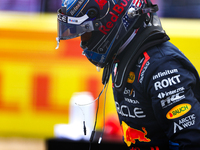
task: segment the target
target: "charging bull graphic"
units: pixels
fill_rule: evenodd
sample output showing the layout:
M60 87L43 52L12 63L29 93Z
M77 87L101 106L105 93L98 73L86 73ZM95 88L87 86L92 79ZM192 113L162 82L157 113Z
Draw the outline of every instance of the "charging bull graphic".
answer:
M130 127L123 121L122 120L122 124L121 124L124 135L124 142L128 145L126 146L131 146L131 143L135 144L137 139L138 141L142 142L148 142L152 141L150 139L146 137L147 133L146 129L143 126L142 129L143 131L138 130Z

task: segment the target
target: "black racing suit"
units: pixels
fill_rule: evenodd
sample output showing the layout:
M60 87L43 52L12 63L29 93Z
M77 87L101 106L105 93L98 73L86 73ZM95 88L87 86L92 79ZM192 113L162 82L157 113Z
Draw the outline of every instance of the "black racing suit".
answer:
M200 102L199 104L200 96L200 85L198 73L194 67L190 62L174 45L169 42L166 42L150 48L139 57L137 63L133 65L130 73L123 93L117 92L113 86L113 89L116 107L124 136L124 142L126 143L130 150L161 150L179 147L180 150L200 150ZM118 63L120 63L120 55L119 58L119 62L114 64L112 75L113 83ZM174 144L168 144L172 142Z

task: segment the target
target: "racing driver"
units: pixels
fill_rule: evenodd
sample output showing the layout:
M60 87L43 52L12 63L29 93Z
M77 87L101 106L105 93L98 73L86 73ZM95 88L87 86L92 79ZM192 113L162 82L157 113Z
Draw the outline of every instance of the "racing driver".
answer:
M169 38L163 29L156 13L158 10L158 6L149 0L62 0L62 6L58 11L58 36L57 41L70 39L80 36L83 53L91 63L100 68L104 68L102 82L105 86L109 79L110 74L112 74L113 90L116 107L123 132L123 139L125 143L130 150L173 150L177 149L182 150L200 150L200 85L199 76L195 68L179 49L169 42Z

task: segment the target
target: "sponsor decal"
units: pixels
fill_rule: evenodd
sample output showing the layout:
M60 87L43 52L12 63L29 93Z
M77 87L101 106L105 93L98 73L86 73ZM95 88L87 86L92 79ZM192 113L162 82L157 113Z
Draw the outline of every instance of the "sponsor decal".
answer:
M131 90L126 88L125 86L124 93L124 94L130 96L135 97L135 92L132 88Z
M125 98L125 102L126 101L133 104L139 104L139 101L138 100L128 99L130 98Z
M139 73L138 80L141 84L142 83L144 78L144 74L149 66L150 64L149 59L150 59L149 55L145 52L143 54L145 58L142 65Z
M181 130L185 128L187 128L191 126L195 125L195 118L196 118L195 114L191 114L193 115L190 115L181 119L180 119L178 123L174 122L174 133L178 132L177 131L177 130Z
M163 100L161 100L161 105L163 108L167 108L166 107L171 105L172 104L177 102L185 98L185 95L180 95L185 92L182 92L184 91L177 93L171 96L170 96Z
M185 88L183 87L179 87L181 88L178 88L174 90L172 90L168 92L162 92L158 94L158 98L162 99L166 96L169 96L177 93L185 90Z
M122 0L120 4L115 4L114 6L109 13L111 16L110 21L109 21L104 25L106 26L102 25L99 27L99 31L103 33L105 35L107 35L109 31L113 28L114 24L118 19L120 14L123 12L124 12L124 8L128 5L128 1L127 3L128 0ZM103 5L103 6L107 3L103 2L104 1L105 0L101 0L102 1L102 2L99 0L95 0L99 5L101 10L102 6ZM104 4L101 4L100 6L100 3L102 3Z
M136 107L132 109L131 109L126 105L122 105L120 106L118 102L115 102L117 111L119 115L126 117L133 118L145 118L146 116L142 110L141 108Z
M166 76L171 74L179 72L178 71L178 69L173 69L171 70L166 70L163 72L159 72L158 74L154 75L153 76L153 80L158 79L158 78Z
M162 92L158 94L158 98L159 98L161 99L165 97L165 93Z
M191 105L186 103L182 104L180 104L174 107L167 113L166 117L169 119L173 119L178 118L182 116L188 112L191 108Z
M69 22L78 23L78 20L74 19L70 19L68 20Z
M135 144L137 139L140 142L148 142L152 141L150 139L146 137L147 133L146 129L144 128L146 127L142 127L142 131L140 131L140 130L129 127L123 120L121 126L123 131L124 137L124 142L128 145L126 146L130 147L132 142L134 144Z
M168 86L172 86L177 84L181 82L179 78L180 78L180 75L177 75L170 78L164 79L162 81L158 81L154 83L154 87L156 91L160 89L167 88Z
M78 0L77 5L75 7L74 6L72 10L70 10L70 14L73 16L78 9L79 9L82 4L83 4L84 0Z
M56 15L59 16L57 17L58 19L59 20L63 22L67 22L67 17L61 14Z
M80 24L89 18L87 17L89 16L85 15L81 17L80 18L82 19L78 19L75 17L69 17L68 15L68 17L63 14L59 13L58 16L58 18L57 19L62 22L67 23L74 24L78 25L76 24Z
M133 83L135 79L135 73L134 72L130 72L127 80L128 83Z
M161 102L161 106L164 108L165 108L171 105L172 104L173 104L180 101L185 98L185 95L183 94L185 89L186 88L182 87L168 92L162 92L158 94L158 98L162 99L160 102ZM167 98L163 99L164 97L166 97ZM169 97L167 97L165 96L167 96Z
M139 82L142 83L144 78L144 73L145 73L147 69L150 64L149 60L145 65L141 73L140 77Z
M104 5L107 3L107 0L95 0L95 1L99 6L101 11L102 10L103 10Z

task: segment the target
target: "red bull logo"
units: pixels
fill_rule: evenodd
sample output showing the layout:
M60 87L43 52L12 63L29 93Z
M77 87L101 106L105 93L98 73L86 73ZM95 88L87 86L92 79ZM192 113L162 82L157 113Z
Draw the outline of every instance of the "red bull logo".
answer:
M152 141L150 139L146 137L147 133L146 129L143 126L142 129L144 131L142 131L129 127L123 120L121 125L123 130L124 136L124 142L128 145L126 146L131 146L131 143L135 144L137 139L138 141L142 142L148 142Z
M103 11L103 7L107 2L107 0L95 0L95 1L99 6L101 11L102 9Z
M124 9L128 6L128 1L130 0L122 0L120 4L115 4L111 11L108 13L112 16L111 17L105 25L106 26L102 25L99 28L99 32L100 30L103 34L107 35L114 26L115 22L118 20L120 13L121 15L123 11L124 13ZM98 3L100 0L99 0L94 0ZM101 10L101 5L99 5L100 7ZM105 1L103 0L101 0L101 1ZM103 2L106 3L103 6L107 3Z

